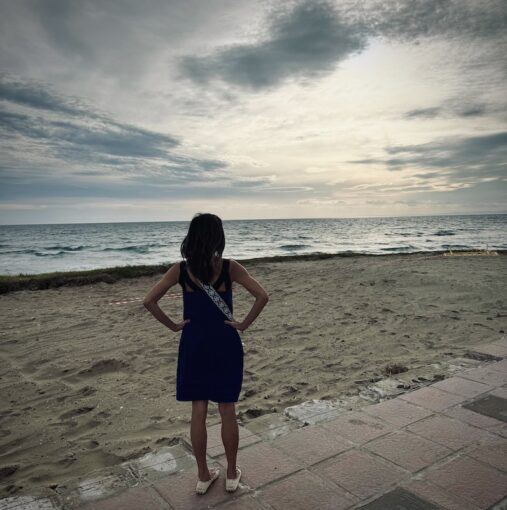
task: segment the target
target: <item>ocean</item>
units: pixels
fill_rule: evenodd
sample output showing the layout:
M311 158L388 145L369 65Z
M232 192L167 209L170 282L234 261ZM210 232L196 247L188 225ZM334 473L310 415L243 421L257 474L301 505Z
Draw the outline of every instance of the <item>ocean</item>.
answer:
M223 220L226 242L223 257L242 259L301 254L336 253L388 254L470 249L507 249L507 214L459 215L315 219L229 220ZM181 260L180 245L187 231L189 221L60 224L20 225L0 225L0 275L32 274L94 269L114 266L168 264Z

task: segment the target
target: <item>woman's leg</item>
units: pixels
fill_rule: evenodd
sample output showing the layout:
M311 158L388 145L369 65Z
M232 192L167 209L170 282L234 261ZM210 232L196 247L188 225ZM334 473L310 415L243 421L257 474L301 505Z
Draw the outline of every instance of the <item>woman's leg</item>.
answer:
M222 422L221 433L222 439L224 446L228 464L227 471L227 478L236 478L236 463L239 440L239 432L235 408L235 402L230 403L218 403L220 413Z
M191 433L191 441L198 468L198 476L201 481L208 481L211 477L208 468L206 458L207 438L206 421L208 405L208 400L194 400L192 404Z

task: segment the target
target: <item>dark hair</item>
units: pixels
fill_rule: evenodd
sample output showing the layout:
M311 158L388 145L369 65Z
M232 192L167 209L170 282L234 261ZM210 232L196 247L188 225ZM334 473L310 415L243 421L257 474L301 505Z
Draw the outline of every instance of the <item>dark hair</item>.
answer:
M190 223L188 232L181 244L180 251L182 257L186 259L192 273L204 283L211 283L215 272L215 268L212 264L212 259L215 254L221 257L225 247L225 236L221 219L216 215L209 213L196 213Z

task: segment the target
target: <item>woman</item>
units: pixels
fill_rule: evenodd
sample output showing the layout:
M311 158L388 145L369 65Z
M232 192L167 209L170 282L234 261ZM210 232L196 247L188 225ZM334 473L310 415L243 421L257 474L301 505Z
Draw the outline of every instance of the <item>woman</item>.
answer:
M221 472L217 469L209 471L206 460L206 446L207 442L206 419L209 399L217 403L221 417L221 434L227 459L226 490L231 492L237 489L242 472L236 464L239 436L235 404L238 400L243 380L243 345L238 332L247 329L263 309L269 298L265 290L240 263L232 259L222 258L225 245L225 237L221 219L216 215L208 213L197 213L191 221L188 232L181 244L180 251L184 260L171 266L164 276L147 294L143 304L160 322L176 333L181 330L178 355L176 400L181 401L192 401L192 414L190 435L198 470L197 494L204 494ZM232 281L241 284L256 298L250 311L242 321L228 320L223 312L201 286L200 282L211 284L232 311ZM181 284L183 296L183 322L174 322L159 308L157 301L176 283Z

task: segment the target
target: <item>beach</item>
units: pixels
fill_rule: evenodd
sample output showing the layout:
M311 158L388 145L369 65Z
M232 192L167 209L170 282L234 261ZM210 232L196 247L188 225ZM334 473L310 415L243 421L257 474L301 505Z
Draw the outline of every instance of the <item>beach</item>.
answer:
M162 274L107 282L34 291L24 290L0 295L0 307L3 326L0 338L1 359L0 484L2 497L38 486L50 487L106 466L113 466L175 442L189 428L191 403L175 401L176 367L180 332L172 332L160 323L142 306L142 299ZM265 288L271 298L259 318L241 335L245 348L243 389L237 407L240 423L247 423L259 417L311 399L330 399L357 394L363 380L385 377L386 364L399 364L409 369L396 376L408 382L420 376L430 379L445 373L446 361L464 355L476 345L499 339L507 332L506 290L507 256L446 256L435 252L377 256L368 255L315 259L303 257L273 262L264 260L244 262L245 267ZM181 288L177 283L160 302L161 308L175 321L182 320ZM233 286L234 317L240 321L249 311L254 298L235 282ZM210 401L208 424L220 422L217 405Z

